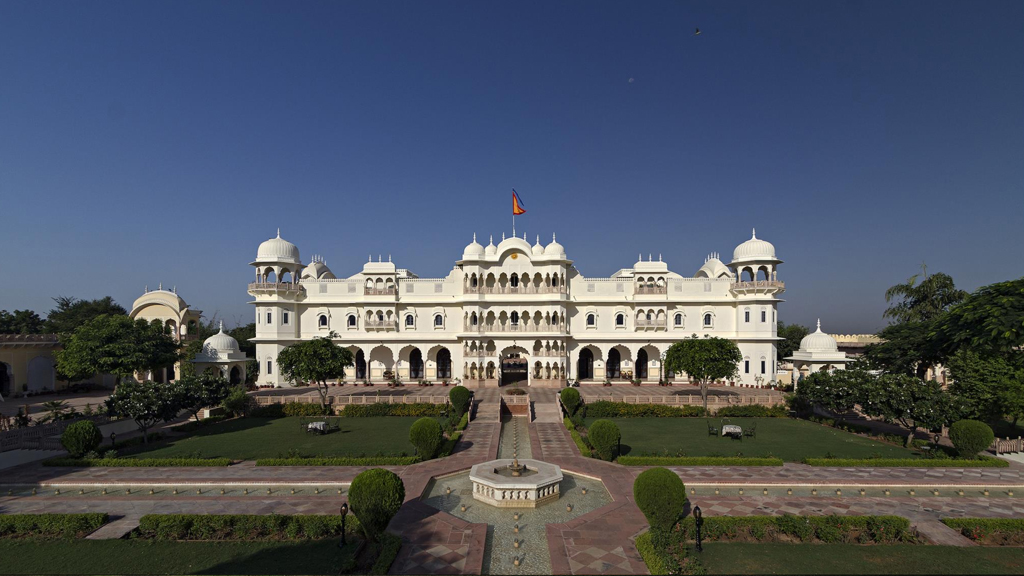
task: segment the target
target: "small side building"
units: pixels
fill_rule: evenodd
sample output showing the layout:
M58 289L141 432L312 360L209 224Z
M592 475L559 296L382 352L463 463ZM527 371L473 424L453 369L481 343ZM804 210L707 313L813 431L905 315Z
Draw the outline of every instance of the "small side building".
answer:
M800 379L814 372L845 369L846 365L849 360L845 352L839 350L837 341L831 336L821 331L821 323L819 318L816 331L804 337L801 341L799 350L791 356L784 359L792 362L793 370L793 381L798 383Z
M223 322L221 322L219 332L205 340L201 351L194 357L193 362L197 375L211 370L227 379L231 385L238 385L246 382L246 364L249 359L239 348L238 341L223 331Z

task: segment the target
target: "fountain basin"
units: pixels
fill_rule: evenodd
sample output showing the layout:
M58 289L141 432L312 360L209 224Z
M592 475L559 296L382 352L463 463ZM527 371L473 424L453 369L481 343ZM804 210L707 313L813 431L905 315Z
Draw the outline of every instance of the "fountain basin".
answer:
M564 478L559 466L531 459L518 460L519 464L526 467L523 475L518 477L508 474L508 468L512 463L513 459L499 459L472 466L469 476L472 484L473 498L495 507L506 508L534 508L559 498L559 484Z

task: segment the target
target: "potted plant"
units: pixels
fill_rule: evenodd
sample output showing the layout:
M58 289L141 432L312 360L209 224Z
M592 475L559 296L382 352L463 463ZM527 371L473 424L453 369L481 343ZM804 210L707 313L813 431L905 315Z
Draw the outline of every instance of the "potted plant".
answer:
M604 386L608 387L612 386L612 382L611 380L606 378L604 382Z
M631 382L633 386L640 386L641 384L641 380L639 379L632 379Z

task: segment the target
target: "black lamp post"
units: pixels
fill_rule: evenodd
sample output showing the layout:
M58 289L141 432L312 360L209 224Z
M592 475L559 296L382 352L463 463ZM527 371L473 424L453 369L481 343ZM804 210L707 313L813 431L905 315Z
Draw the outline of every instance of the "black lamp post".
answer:
M341 542L339 546L342 549L346 544L346 537L345 532L346 518L349 508L348 502L344 502L341 506L340 510L342 523L342 529Z
M111 444L111 448L114 448L115 445L116 433L112 431L110 434Z
M701 530L703 522L701 510L700 510L699 506L695 506L693 510L693 515L695 519L696 531L696 549L698 552L702 552L702 547Z

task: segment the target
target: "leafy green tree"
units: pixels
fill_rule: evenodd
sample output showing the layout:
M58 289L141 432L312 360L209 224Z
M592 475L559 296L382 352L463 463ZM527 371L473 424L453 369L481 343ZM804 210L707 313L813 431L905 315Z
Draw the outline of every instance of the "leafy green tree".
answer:
M42 332L43 325L43 321L35 311L27 310L16 310L12 313L5 310L0 310L0 334L38 334Z
M867 372L859 370L838 370L834 371L820 371L812 374L801 382L797 389L797 394L818 405L838 415L839 420L843 419L846 413L852 409L863 400L866 390L870 383L875 377Z
M911 322L887 326L878 334L882 342L866 346L864 357L870 367L886 373L912 375L923 379L931 367L945 360L939 344L930 334L933 330L933 322Z
M911 277L904 283L892 286L885 292L885 299L890 305L883 315L898 324L921 322L933 322L952 307L962 302L967 295L965 291L956 288L952 278L945 273L928 274L926 267L922 265L922 273Z
M82 380L98 373L107 373L115 375L119 383L122 379L141 371L165 367L173 364L178 357L178 345L160 329L141 320L135 321L124 315L100 315L80 326L69 336L61 336L63 348L56 353L58 372L70 381Z
M148 444L148 430L159 421L169 421L175 417L178 411L174 396L171 390L168 386L149 381L139 382L129 378L119 384L106 402L107 412L113 416L131 419L136 423L143 436L143 442Z
M998 354L1003 355L1019 366L1024 356L1020 352L1024 344L1024 278L988 285L967 296L963 302L952 309L935 325L935 334L942 343L946 352L951 352L962 347L968 347L980 353L993 355Z
M807 327L797 324L786 324L778 321L777 336L782 339L776 343L778 354L778 358L785 358L790 356L799 349L801 340L811 332Z
M1014 365L1003 356L997 355L983 355L968 349L961 349L949 359L946 365L950 372L952 383L948 386L951 393L963 399L966 409L963 416L991 423L995 423L1006 417L1012 418L1014 426L1024 414L1024 370Z
M932 429L945 425L956 417L958 412L951 396L936 381L924 381L915 377L899 374L884 374L866 383L864 398L861 404L862 410L870 416L881 418L887 422L901 425L909 431L906 441L906 446L910 446L918 428Z
M692 338L677 342L668 349L665 356L665 368L677 374L684 372L697 381L699 385L705 411L707 411L707 394L711 382L735 376L738 372L738 364L742 359L742 355L735 343L728 339L713 337L698 338L695 333Z
M50 311L44 325L45 332L63 335L72 333L79 327L101 315L127 315L127 311L119 305L109 296L94 300L81 300L71 297L61 296L53 299L57 306Z
M353 365L354 360L351 352L334 344L332 340L338 336L333 330L327 337L320 337L288 346L278 354L278 364L281 374L294 383L315 383L321 398L322 405L326 411L328 389L327 380L342 378L346 367Z
M217 374L205 373L198 375L183 376L170 384L171 392L177 406L191 413L199 423L198 413L205 408L216 406L226 399L230 391L230 386L226 379Z

